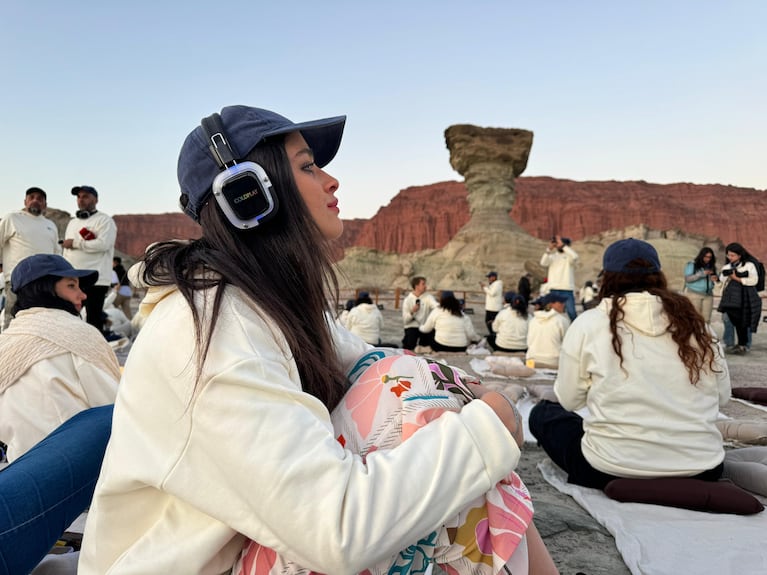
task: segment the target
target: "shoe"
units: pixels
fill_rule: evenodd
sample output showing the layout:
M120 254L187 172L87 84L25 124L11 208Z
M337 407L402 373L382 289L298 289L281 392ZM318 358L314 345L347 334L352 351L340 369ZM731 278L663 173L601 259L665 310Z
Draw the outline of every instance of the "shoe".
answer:
M731 353L735 355L743 355L747 353L747 348L744 346L739 345L734 347Z

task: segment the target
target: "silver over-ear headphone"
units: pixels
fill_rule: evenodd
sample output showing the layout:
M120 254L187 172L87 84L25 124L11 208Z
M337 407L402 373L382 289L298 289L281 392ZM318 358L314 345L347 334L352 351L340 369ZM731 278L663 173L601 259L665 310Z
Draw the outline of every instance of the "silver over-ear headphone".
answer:
M245 230L259 226L269 220L277 212L278 202L268 175L261 166L253 162L237 162L237 157L228 142L220 115L216 113L201 120L201 126L208 142L211 154L223 171L217 175L212 184L213 195L230 223L237 228Z

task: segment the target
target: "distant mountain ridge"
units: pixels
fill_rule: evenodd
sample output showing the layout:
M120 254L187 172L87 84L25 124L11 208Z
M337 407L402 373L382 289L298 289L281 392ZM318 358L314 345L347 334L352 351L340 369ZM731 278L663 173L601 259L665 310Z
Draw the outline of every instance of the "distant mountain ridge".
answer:
M684 183L656 184L640 181L577 181L540 176L536 177L521 177L516 180L516 197L510 217L532 236L543 240L556 232L576 240L608 231L641 224L656 230L678 229L689 234L720 238L724 243L738 241L760 259L767 259L767 241L763 219L767 209L767 193L763 190L715 184L705 185ZM466 189L462 182L446 181L424 186L415 186L404 189L370 219L345 220L345 233L339 241L340 248L366 247L385 252L406 253L442 248L468 222L470 217ZM132 257L138 257L150 243L166 239L200 237L200 227L181 212L164 214L130 214L113 216L118 226L117 250Z

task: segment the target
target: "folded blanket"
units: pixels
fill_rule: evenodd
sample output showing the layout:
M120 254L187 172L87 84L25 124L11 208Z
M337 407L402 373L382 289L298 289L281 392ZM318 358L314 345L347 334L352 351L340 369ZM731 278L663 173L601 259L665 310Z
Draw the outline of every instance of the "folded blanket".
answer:
M633 575L666 575L673 573L717 574L734 573L750 574L767 572L767 548L760 544L767 529L767 513L744 516L725 514L720 515L662 506L637 503L622 503L609 499L602 491L566 483L566 474L548 459L539 464L538 468L549 483L561 492L571 496L615 537L616 546Z

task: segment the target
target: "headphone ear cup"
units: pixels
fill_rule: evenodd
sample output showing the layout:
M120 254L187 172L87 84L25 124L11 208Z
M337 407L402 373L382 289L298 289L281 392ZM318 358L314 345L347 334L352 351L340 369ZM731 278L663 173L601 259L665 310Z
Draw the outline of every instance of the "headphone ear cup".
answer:
M235 165L218 174L213 183L212 188L213 194L222 210L231 224L240 229L248 229L259 226L268 221L277 213L278 201L272 185L266 172L260 165L252 162L244 162Z

